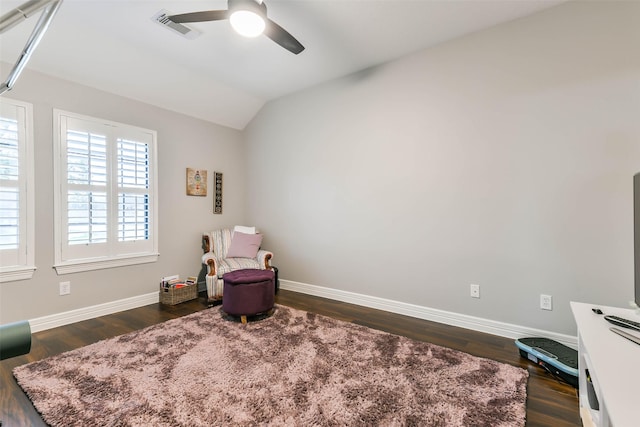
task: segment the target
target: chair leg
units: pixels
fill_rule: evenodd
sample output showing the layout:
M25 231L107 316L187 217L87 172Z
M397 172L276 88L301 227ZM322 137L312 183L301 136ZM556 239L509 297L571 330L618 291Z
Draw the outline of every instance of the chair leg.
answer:
M247 324L247 317L246 315L242 315L241 318L241 323L243 324Z

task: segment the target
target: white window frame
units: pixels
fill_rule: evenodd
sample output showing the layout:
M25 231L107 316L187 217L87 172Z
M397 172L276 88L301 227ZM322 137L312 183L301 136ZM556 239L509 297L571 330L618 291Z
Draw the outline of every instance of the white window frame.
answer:
M155 262L158 258L158 208L157 185L157 131L60 110L54 108L54 200L55 222L54 232L55 250L55 260L54 267L58 274L63 274ZM69 187L67 176L67 129L96 132L107 136L107 184L105 188L108 200L107 231L107 243L76 245L68 245L67 191ZM148 144L150 169L148 194L149 200L149 238L144 240L118 241L118 221L117 198L118 194L117 173L117 157L116 148L118 138L124 138Z
M21 280L31 279L36 269L35 262L35 247L34 158L33 115L33 108L32 104L7 98L0 98L0 116L14 119L18 121L19 168L19 177L16 183L19 189L19 240L18 249L0 250L0 283Z

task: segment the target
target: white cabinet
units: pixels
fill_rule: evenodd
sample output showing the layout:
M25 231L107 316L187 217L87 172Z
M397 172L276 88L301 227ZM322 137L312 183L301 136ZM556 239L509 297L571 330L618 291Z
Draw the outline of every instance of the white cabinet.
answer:
M578 327L579 377L579 388L580 412L585 426L593 425L601 427L629 427L640 426L640 346L612 332L609 328L615 326L604 319L604 315L615 315L638 322L640 322L640 314L635 310L601 306L590 304L571 302L571 307ZM591 308L599 308L605 313L600 315L593 312ZM624 329L625 331L640 337L640 332Z

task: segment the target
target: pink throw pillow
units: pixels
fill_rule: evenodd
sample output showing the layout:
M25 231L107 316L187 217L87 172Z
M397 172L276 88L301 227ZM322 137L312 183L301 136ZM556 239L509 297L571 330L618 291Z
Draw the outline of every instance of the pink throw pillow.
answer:
M241 233L236 231L233 234L230 246L226 258L256 258L256 256L261 244L263 236L260 234L249 234Z

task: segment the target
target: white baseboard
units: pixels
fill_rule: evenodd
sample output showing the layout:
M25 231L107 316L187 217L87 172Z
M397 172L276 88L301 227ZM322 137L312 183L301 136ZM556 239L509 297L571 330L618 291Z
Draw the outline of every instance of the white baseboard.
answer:
M157 291L152 293L146 294L106 303L55 314L32 319L28 320L33 333L73 323L98 317L119 312L152 304L159 302L159 295Z
M542 337L551 339L564 344L577 350L577 337L563 334L511 324L496 321L417 305L376 297L292 281L280 279L280 288L286 290L325 298L390 312L482 332L513 339L528 337Z
M354 304L362 306L459 327L513 339L525 337L543 337L555 340L573 348L577 348L577 337L563 334L466 315L377 297L281 279L280 288L286 290ZM77 322L160 302L158 292L151 293L83 308L41 317L28 320L33 333Z

